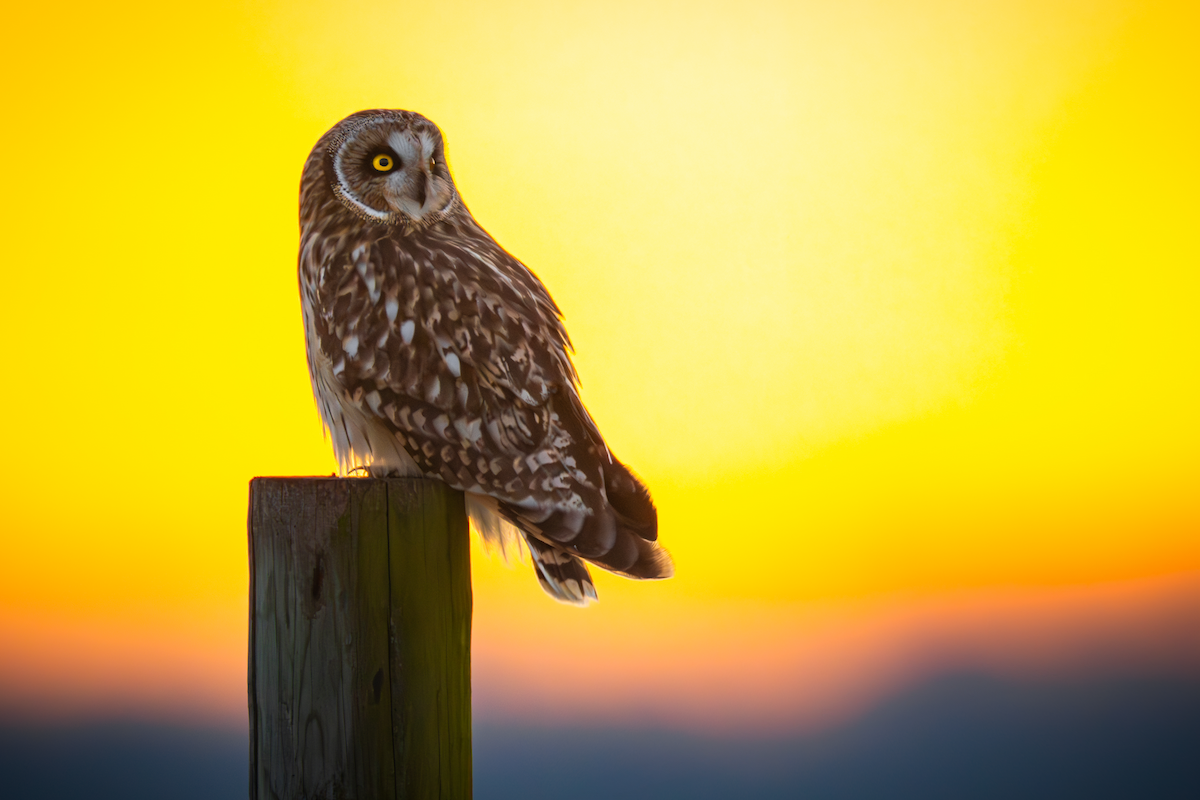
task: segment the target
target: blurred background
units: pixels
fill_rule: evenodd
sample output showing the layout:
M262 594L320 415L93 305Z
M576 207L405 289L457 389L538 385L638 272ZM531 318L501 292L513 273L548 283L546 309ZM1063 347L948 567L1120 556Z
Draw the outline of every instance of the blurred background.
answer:
M245 797L246 787L247 482L255 475L328 474L336 467L310 395L295 274L299 169L318 136L347 114L371 106L416 109L444 128L454 177L477 220L544 280L566 315L588 406L617 454L649 482L678 577L649 585L598 574L600 603L582 611L549 602L524 564L512 566L473 550L476 797L598 797L1200 797L1200 199L1200 16L1194 4L1127 0L840 2L292 2L37 4L10 7L3 30L3 339L7 344L0 496L0 766L9 797Z

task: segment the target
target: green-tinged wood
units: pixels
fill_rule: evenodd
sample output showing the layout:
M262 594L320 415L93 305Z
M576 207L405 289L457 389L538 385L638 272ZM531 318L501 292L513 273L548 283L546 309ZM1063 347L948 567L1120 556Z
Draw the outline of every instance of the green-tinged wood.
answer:
M397 781L402 798L470 798L472 790L470 679L471 593L466 513L463 495L436 481L388 480L388 521L391 577L392 663L401 666L392 672L394 737Z
M471 797L469 648L471 605L467 527L462 495L436 482L414 479L256 478L251 484L249 525L251 612L248 674L252 800L315 798L467 798Z

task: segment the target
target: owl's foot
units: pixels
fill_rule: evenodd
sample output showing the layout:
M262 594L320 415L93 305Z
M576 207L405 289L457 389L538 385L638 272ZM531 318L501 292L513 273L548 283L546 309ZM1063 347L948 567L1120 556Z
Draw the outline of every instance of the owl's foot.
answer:
M404 477L404 473L399 469L395 467L376 465L369 466L359 465L349 470L346 474L347 477L361 476L362 477L381 478Z

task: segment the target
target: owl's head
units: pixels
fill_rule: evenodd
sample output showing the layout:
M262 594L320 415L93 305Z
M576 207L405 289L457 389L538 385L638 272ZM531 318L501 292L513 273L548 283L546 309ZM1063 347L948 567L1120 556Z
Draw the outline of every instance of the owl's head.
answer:
M402 224L412 227L421 227L444 218L461 202L446 165L443 136L435 124L415 112L395 110L372 110L359 112L343 120L328 132L314 150L313 157L322 156L325 178L339 200L355 215L367 221L389 225Z

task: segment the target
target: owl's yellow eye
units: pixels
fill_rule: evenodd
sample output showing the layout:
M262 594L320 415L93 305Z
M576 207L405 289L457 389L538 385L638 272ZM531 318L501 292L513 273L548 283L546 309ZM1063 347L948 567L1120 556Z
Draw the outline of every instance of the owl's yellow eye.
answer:
M380 172L388 172L394 169L395 165L395 159L391 156L387 154L379 154L373 157L372 164L373 168Z

